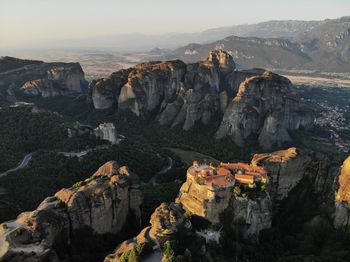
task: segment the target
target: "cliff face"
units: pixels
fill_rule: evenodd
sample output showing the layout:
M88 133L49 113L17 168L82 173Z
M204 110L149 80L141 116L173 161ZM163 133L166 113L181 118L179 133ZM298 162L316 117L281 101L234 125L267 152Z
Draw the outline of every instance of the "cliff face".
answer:
M128 75L132 69L124 69L119 71L112 74L109 78L105 79L100 79L91 81L89 88L89 94L95 109L104 109L109 108L117 104L118 99L122 86L125 85L128 79Z
M188 174L187 177L186 182L181 186L179 194L178 199L186 210L191 213L204 218L211 222L211 223L216 224L220 222L220 216L224 210L228 208L231 198L233 194L233 185L226 187L216 188L210 185L203 183L198 183L195 178Z
M270 182L269 191L273 202L284 200L289 196L291 191L299 185L303 181L305 181L305 186L309 187L308 190L311 193L321 193L325 191L325 185L328 175L328 163L326 160L319 157L310 151L293 148L288 148L290 149L277 151L271 153L255 154L251 162L254 165L259 165L264 166L269 173Z
M41 95L42 97L46 97L60 95L74 94L83 93L87 91L87 82L84 77L84 73L79 63L69 63L65 64L61 63L57 64L47 64L43 63L41 66L44 68L38 68L38 70L42 71L41 74L37 74L42 77L42 78L29 81L24 83L21 88L26 94L35 95ZM31 67L30 66L28 70L29 72Z
M217 132L216 136L220 138L226 135L230 135L237 145L243 146L246 139L253 134L259 134L258 140L260 145L264 148L271 148L274 146L280 146L285 142L291 140L287 130L294 130L300 127L306 127L311 124L313 119L293 96L290 89L291 83L288 79L269 72L264 72L262 75L249 77L244 80L239 86L238 92L226 110L221 124Z
M122 243L117 248L114 253L106 257L105 262L119 261L133 250L143 258L150 258L161 257L162 253L159 248L167 239L174 239L183 246L181 255L187 257L196 256L203 256L204 261L211 253L211 243L221 246L220 236L238 241L232 234L232 230L241 233L245 241L259 243L259 237L262 230L271 228L273 219L277 219L276 224L284 216L294 216L296 211L303 213L309 206L310 199L318 205L324 202L327 194L326 183L328 176L328 163L325 158L310 151L293 148L289 149L254 155L251 162L252 168L258 166L263 167L267 172L267 184L256 183L256 188L250 188L238 181L236 175L234 182L222 171L217 171L220 177L226 175L225 180L215 180L210 170L201 168L208 165L200 165L196 163L188 169L186 182L182 185L175 203L163 204L155 210L151 218L151 226L145 228L135 237ZM203 174L202 170L208 170L209 177L194 175L194 173ZM194 248L185 239L198 243ZM283 204L283 215L279 212ZM340 180L344 181L348 179L341 176ZM145 250L148 245L147 252Z
M259 235L262 230L270 228L272 223L272 203L268 194L267 196L262 198L252 199L240 197L233 197L230 208L232 209L233 219L237 221L237 220L241 219L244 221L244 225L241 226L245 227L243 232L245 238L255 242L259 242Z
M340 170L338 181L338 188L336 192L335 199L335 207L334 226L337 228L345 227L350 225L350 156L344 162Z
M237 71L231 55L221 50L216 50L211 52L206 60L196 63L186 64L178 60L163 62L153 62L140 64L132 68L114 73L108 79L99 79L92 82L90 86L90 93L94 106L98 109L111 107L117 103L119 109L130 110L136 115L144 118L155 117L161 125L180 126L185 130L191 129L198 121L206 125L216 116L224 115L221 125L216 134L217 138L231 136L237 145L243 146L247 138L252 134L259 134L259 143L265 148L270 148L291 140L287 131L303 127L307 128L314 121L311 113L292 96L290 80L262 69L257 69Z
M51 197L46 198L35 211L22 213L18 217L15 221L6 222L0 225L0 260L17 261L59 261L63 259L62 257L58 258L56 246L69 245L71 239L76 231L83 228L88 228L92 230L94 234L101 234L110 233L117 234L129 222L127 218L129 214L132 214L136 220L140 221L140 206L142 202L142 196L138 177L127 169L127 167L120 167L114 162L108 162L100 167L92 177L70 188L61 190Z

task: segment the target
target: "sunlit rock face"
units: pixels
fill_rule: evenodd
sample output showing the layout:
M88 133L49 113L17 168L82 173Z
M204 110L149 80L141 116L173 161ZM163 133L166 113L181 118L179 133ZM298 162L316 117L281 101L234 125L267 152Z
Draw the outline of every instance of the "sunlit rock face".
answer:
M350 156L344 162L340 170L338 180L338 188L335 194L335 207L334 226L337 228L346 227L350 225Z
M59 81L44 79L38 79L40 80L36 80L30 81L25 83L21 88L24 92L24 93L32 95L40 95L45 98L46 97L51 97L59 95L63 95L64 93L68 91L61 87Z
M79 63L61 63L59 64L50 66L45 75L45 78L29 81L23 84L21 88L26 94L35 95L40 95L43 97L49 97L58 95L79 94L87 92L87 82L84 77L84 73Z
M243 147L251 136L258 137L258 142L263 148L268 149L281 145L292 140L287 130L294 130L302 127L307 128L313 125L313 116L312 111L298 101L293 94L291 82L286 78L261 69L241 70L236 70L234 61L228 52L221 50L217 50L210 52L206 60L195 63L186 64L179 60L160 62L152 62L140 64L132 68L114 73L108 78L93 81L90 86L90 94L94 107L98 109L109 108L115 106L121 110L129 110L137 116L147 119L154 118L162 125L171 127L180 126L185 130L193 128L196 123L208 124L215 119L219 119L221 123L216 133L218 139L228 136L238 145Z
M130 171L124 166L120 167L117 163L111 161L101 166L93 176L86 180L81 182L70 188L61 190L51 197L46 198L37 209L31 212L26 212L19 215L16 220L1 224L0 229L0 261L61 261L62 258L58 259L57 254L63 251L56 246L68 246L76 231L83 228L90 228L94 234L104 234L108 233L117 234L131 221L127 217L133 217L136 221L140 222L140 206L142 202L142 194L139 188L140 184L138 177Z

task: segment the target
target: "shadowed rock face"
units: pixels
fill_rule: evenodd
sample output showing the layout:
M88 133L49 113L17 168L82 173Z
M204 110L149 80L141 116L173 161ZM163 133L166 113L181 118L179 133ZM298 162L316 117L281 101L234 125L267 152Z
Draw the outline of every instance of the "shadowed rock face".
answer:
M59 95L76 94L83 93L87 91L87 82L84 77L84 73L79 63L69 63L65 64L61 63L56 65L52 63L52 66L47 65L47 71L42 73L44 78L30 81L27 82L22 85L21 90L27 94L34 95L40 95L43 97L47 97Z
M223 115L222 122L216 134L218 139L229 135L237 145L243 146L250 135L254 134L259 136L259 144L266 149L281 145L286 142L291 140L288 131L312 125L313 119L311 112L294 98L291 89L291 82L283 77L261 69L242 70L242 71L235 70L235 64L230 54L221 50L216 50L211 52L206 60L196 63L186 64L178 60L163 62L153 62L140 64L132 68L114 73L108 79L99 79L92 82L90 86L90 93L92 102L97 109L108 108L117 103L119 109L128 110L143 118L155 117L161 125L174 126L181 126L185 130L189 130L198 122L208 124L214 116L219 117Z
M0 260L17 261L59 261L55 247L57 245L69 245L71 239L76 231L83 228L90 228L94 234L119 233L125 225L130 222L127 218L131 213L140 223L140 206L142 202L142 196L138 177L127 169L125 166L120 167L114 162L108 162L100 167L92 177L70 188L61 190L51 197L46 198L35 211L20 214L16 220L4 223L0 225Z
M253 134L259 134L258 140L260 145L264 148L271 148L275 146L280 146L285 142L291 140L287 130L294 130L300 127L307 127L311 124L313 120L312 116L308 114L308 110L295 99L290 91L291 83L288 79L270 72L265 72L261 75L246 78L240 85L237 93L226 110L221 124L216 135L219 138L228 135L232 136L237 145L243 146L246 139Z
M338 189L336 192L335 201L335 205L336 211L335 209L334 226L337 228L345 227L350 225L350 156L344 162L340 170L338 181Z

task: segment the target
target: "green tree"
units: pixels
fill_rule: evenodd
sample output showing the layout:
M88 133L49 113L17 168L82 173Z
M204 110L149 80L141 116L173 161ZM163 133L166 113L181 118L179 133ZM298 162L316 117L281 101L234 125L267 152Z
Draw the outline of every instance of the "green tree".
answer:
M163 253L162 262L174 262L175 260L175 253L173 249L173 246L171 241L167 240L164 244L163 249Z

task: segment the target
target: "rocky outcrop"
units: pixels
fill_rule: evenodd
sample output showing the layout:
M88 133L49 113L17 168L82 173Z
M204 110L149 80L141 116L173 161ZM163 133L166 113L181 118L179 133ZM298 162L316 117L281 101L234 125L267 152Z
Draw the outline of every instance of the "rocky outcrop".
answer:
M114 253L105 258L105 262L124 261L125 257L133 251L140 254L142 259L145 252L145 246L149 246L147 258L161 257L162 253L158 248L168 239L175 239L179 245L187 238L199 244L192 248L187 243L183 244L180 256L197 255L205 257L209 255L212 243L216 243L216 248L222 244L220 237L237 240L238 235L242 236L248 242L258 243L261 232L271 228L273 219L277 223L286 216L293 215L288 208L296 212L303 212L310 207L309 200L314 201L318 206L326 200L326 182L328 178L328 162L324 157L307 150L289 148L289 149L254 155L251 162L252 168L257 166L264 167L268 172L267 184L256 182L256 187L252 189L247 184L241 183L235 175L235 181L229 179L229 175L222 170L217 172L218 177L214 178L215 174L209 171L215 169L220 170L226 166L210 168L195 161L193 166L188 169L186 181L181 188L177 199L171 205L163 204L153 213L151 220L151 226L144 229L136 237L124 242L116 249ZM177 234L182 226L186 229L184 234ZM237 236L231 238L232 230L236 232ZM280 215L281 205L285 208ZM219 180L223 175L225 180ZM232 166L232 172L236 170Z
M257 242L261 230L271 227L272 219L272 202L268 193L262 192L257 192L257 196L253 197L249 197L246 193L242 194L241 190L246 191L247 186L241 186L240 182L234 180L234 176L230 177L231 173L226 169L225 173L219 168L217 172L217 182L213 182L215 178L206 179L199 175L193 175L192 169L203 167L203 165L199 167L192 166L188 171L186 181L180 189L179 195L176 201L182 204L183 208L193 216L200 217L210 222L211 225L218 227L222 224L222 218L225 212L230 216L230 222L239 223L239 227L242 227L246 239ZM227 175L219 182L219 177Z
M160 247L159 245L163 244L167 239L174 238L180 227L186 228L186 230L191 230L191 224L184 216L184 211L179 204L172 203L168 204L163 202L154 212L151 216L150 223L152 225L145 228L135 237L124 242L120 244L114 252L106 257L104 261L107 262L115 262L120 261L120 257L125 254L134 249L140 254L142 254L144 250L143 249L148 245L149 249L152 250Z
M315 153L310 151L297 149L293 147L285 150L276 151L271 153L255 154L251 162L254 165L264 166L269 173L269 191L273 202L284 200L289 196L291 191L299 185L303 180L308 188L310 194L315 193L320 194L325 191L326 183L328 176L328 161L323 156L319 156ZM326 195L324 195L318 199L322 201Z
M35 95L40 95L43 97L47 97L59 95L76 94L83 93L87 91L87 82L84 77L84 73L79 63L69 63L65 64L59 63L61 64L54 64L51 66L44 64L42 65L48 69L40 75L44 78L32 80L24 83L21 88L26 94Z
M194 177L187 173L187 178L185 183L181 187L179 193L178 200L183 206L185 210L192 214L197 216L202 217L214 224L220 223L220 216L229 205L230 200L233 195L233 188L234 182L229 184L226 186L219 187L211 184L206 183L205 180L199 181L199 177Z
M254 134L259 134L258 139L259 143L263 148L268 149L276 146L280 146L284 143L291 140L287 130L294 130L300 127L307 127L311 124L313 120L311 115L307 113L307 109L300 104L291 93L291 82L286 78L266 71L262 75L249 77L244 80L239 86L238 92L225 112L222 122L216 134L218 138L228 135L231 136L237 145L243 146L247 138Z
M35 95L40 95L45 98L46 97L51 97L59 95L64 95L64 94L69 91L61 86L59 81L44 79L38 79L40 80L36 80L30 81L25 83L21 88L26 94Z
M116 129L113 123L104 123L102 124L101 124L96 128L94 130L95 135L99 138L105 140L106 140L113 144L117 144L117 134Z
M76 231L80 229L87 228L91 230L94 234L102 234L109 233L116 234L120 232L126 224L132 222L127 218L133 216L136 220L140 221L140 206L142 202L142 195L139 188L140 184L138 177L130 171L125 166L119 167L117 163L113 162L108 162L100 167L94 175L90 178L77 184L70 188L61 190L51 197L46 198L35 211L22 213L18 217L15 221L6 222L0 225L0 260L11 261L60 261L66 259L57 246L68 246Z
M335 199L335 204L334 227L339 228L346 227L350 225L350 156L344 162L340 170L338 181L338 188L336 192Z
M230 54L222 50L216 50L211 52L206 60L196 63L186 64L178 60L163 62L152 62L140 64L132 68L114 73L110 78L93 81L90 86L90 95L95 108L100 109L108 108L117 104L119 109L132 111L136 115L144 118L155 117L161 125L174 126L181 126L185 130L191 129L196 123L208 124L214 116L219 117L224 116L216 135L217 139L230 135L237 145L243 146L248 138L253 135L258 135L259 144L266 149L281 145L291 140L287 130L294 130L301 127L308 128L313 122L313 117L310 110L301 104L292 94L290 81L283 77L261 69L244 70L240 71L235 70L235 64Z
M95 109L104 109L112 107L113 105L117 105L118 98L122 87L126 84L128 80L128 76L131 70L132 69L123 69L117 72L112 73L110 77L102 79L92 80L89 86L89 94L91 98L93 105Z
M258 242L259 238L259 234L263 229L267 229L271 227L272 221L272 203L268 194L267 196L260 198L252 199L245 197L236 197L232 198L230 207L232 210L233 219L235 223L239 223L239 227L240 226L244 228L243 232L244 238L248 239L253 242Z

